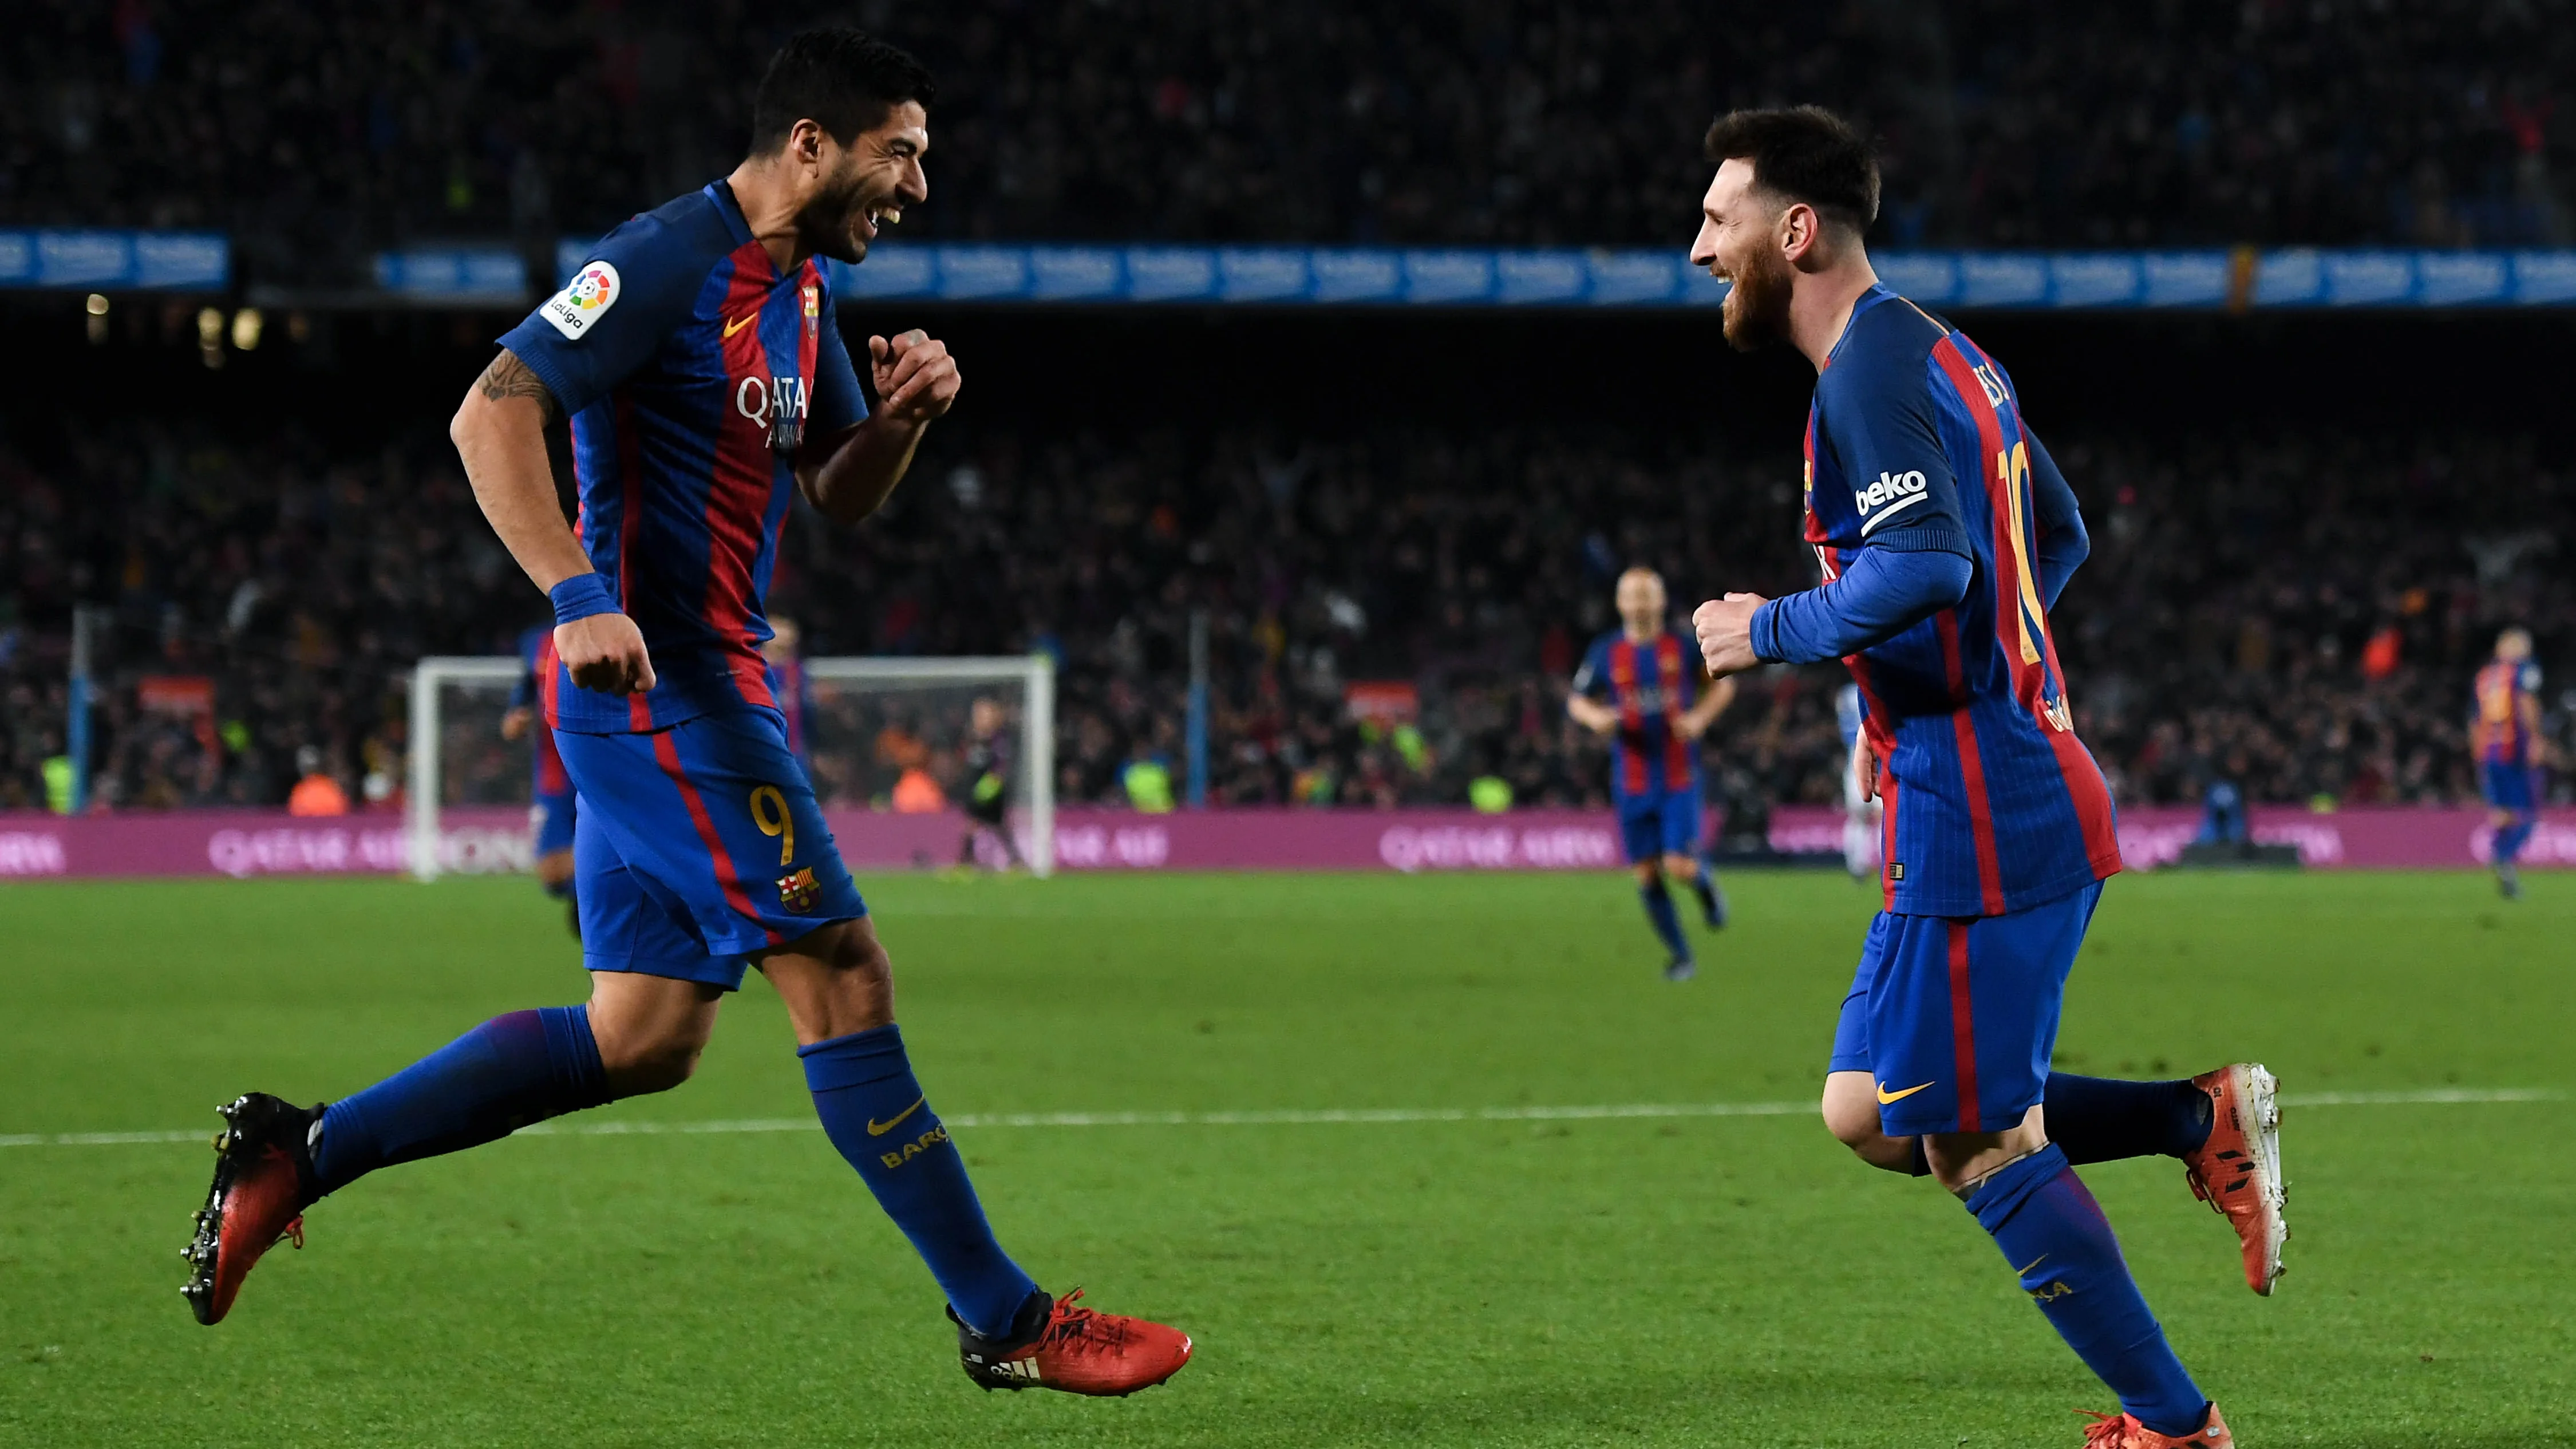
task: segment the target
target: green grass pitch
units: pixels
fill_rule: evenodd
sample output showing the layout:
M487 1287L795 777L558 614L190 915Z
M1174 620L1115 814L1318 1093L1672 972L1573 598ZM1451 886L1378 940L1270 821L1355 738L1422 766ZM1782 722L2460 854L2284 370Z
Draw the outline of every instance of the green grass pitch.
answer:
M175 1288L210 1157L200 1142L56 1143L60 1134L214 1129L213 1103L253 1086L309 1101L359 1088L495 1011L579 999L584 985L557 909L524 880L16 885L0 897L0 1445L1225 1445L2068 1445L2105 1394L2058 1343L1967 1214L1932 1187L1854 1163L1809 1114L959 1127L958 1135L1004 1243L1051 1288L1188 1327L1199 1355L1173 1384L1121 1402L976 1392L959 1372L935 1287L818 1130L531 1135L367 1179L312 1211L309 1250L270 1256L223 1327L196 1327ZM2576 1444L2576 1163L2563 1127L2576 1072L2576 878L2541 876L2516 906L2476 875L2138 876L2113 882L2070 993L2061 1061L2099 1074L2185 1074L2236 1056L2268 1060L2293 1097L2537 1089L2542 1100L2293 1105L2283 1139L2294 1234L2279 1296L2244 1291L2229 1235L2165 1159L2087 1168L2154 1306L2249 1448ZM1669 986L1621 876L1212 877L869 881L919 1072L948 1116L1793 1103L1810 1098L1871 901L1834 875L1747 874L1731 881L1738 924L1705 946L1700 980ZM757 981L731 1003L696 1082L576 1121L680 1124L811 1117L781 1009Z

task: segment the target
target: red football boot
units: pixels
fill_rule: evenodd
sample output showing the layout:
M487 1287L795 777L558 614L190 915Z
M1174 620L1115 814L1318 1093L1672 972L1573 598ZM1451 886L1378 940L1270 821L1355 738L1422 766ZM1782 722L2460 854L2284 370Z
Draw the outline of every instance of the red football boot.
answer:
M2169 1436L2147 1428L2132 1416L2123 1413L2118 1415L2088 1414L2095 1421L2086 1427L2083 1449L2234 1449L2234 1440L2218 1408L2212 1403L2205 1424L2194 1433L2182 1436Z
M2188 1181L2195 1195L2228 1219L2239 1237L2246 1280L2253 1292L2268 1296L2283 1271L2281 1252L2288 1233L2283 1213L2287 1191L2281 1177L2278 1144L2279 1111L2277 1081L2261 1064L2233 1064L2193 1078L2194 1085L2209 1095L2212 1112L2210 1134L2201 1149L2184 1157Z
M961 1361L968 1376L985 1389L1046 1388L1087 1396L1124 1396L1165 1382L1191 1359L1192 1339L1178 1330L1142 1319L1103 1313L1077 1305L1083 1291L1078 1288L1059 1300L1033 1295L1009 1338L986 1339L959 1322Z
M318 1196L306 1144L311 1124L320 1108L302 1109L267 1094L250 1093L219 1109L229 1125L213 1139L218 1158L205 1207L197 1213L194 1239L181 1253L195 1266L182 1291L200 1324L211 1326L225 1318L251 1268L269 1248L284 1237L303 1247L302 1213Z

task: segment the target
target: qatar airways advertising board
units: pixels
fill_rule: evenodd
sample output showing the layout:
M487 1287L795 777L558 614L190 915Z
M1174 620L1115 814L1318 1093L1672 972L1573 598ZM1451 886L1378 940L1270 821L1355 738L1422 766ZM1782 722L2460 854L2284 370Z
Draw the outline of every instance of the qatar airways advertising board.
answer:
M1056 863L1061 870L1336 870L1385 871L1608 870L1622 865L1616 821L1607 811L1538 809L1488 815L1460 809L1228 809L1155 814L1071 806L1056 812ZM389 812L302 819L279 812L173 811L62 817L30 812L0 813L0 879L397 874L409 869L411 841L402 818ZM2492 831L2486 811L2472 808L2358 808L2324 814L2287 806L2252 810L2251 834L2258 843L2296 846L2307 868L2470 868L2484 864ZM845 859L860 872L938 867L956 862L968 822L956 812L901 814L860 809L826 811ZM485 807L448 811L441 819L439 868L448 875L525 871L531 864L527 818L523 810ZM2131 870L2170 866L2200 830L2197 810L2143 806L2121 812L2119 839ZM1838 810L1794 806L1775 813L1768 833L1772 850L1788 856L1839 855L1843 824ZM2547 810L2521 858L2529 867L2576 866L2576 810ZM980 849L998 862L999 848L988 838Z

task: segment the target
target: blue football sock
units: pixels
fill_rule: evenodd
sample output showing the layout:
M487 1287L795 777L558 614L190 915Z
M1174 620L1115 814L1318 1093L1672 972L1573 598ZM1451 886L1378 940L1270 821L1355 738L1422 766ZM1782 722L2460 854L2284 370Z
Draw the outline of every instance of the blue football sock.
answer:
M897 1025L891 1024L799 1047L816 1108L830 1140L858 1171L882 1207L913 1244L960 1318L978 1334L1005 1337L1037 1285L999 1247L966 1173L964 1163L912 1073Z
M1707 863L1701 861L1691 884L1702 908L1704 920L1711 929L1722 927L1727 924L1729 913L1726 899Z
M2052 1144L1989 1175L1967 1199L1967 1206L1998 1244L2036 1304L2068 1344L2118 1397L2123 1409L2157 1433L2182 1437L2204 1424L2209 1403L2177 1359L2131 1277L2109 1224L2059 1148Z
M2211 1128L2211 1106L2207 1094L2190 1081L2125 1081L2051 1072L2045 1084L2045 1120L2050 1139L2073 1165L2153 1155L2180 1157L2201 1148Z
M2495 862L2509 865L2517 862L2520 850L2524 847L2535 828L2536 817L2528 812L2517 812L2510 823L2494 833L2490 858Z
M461 1150L503 1137L530 1123L607 1102L611 1096L584 1006L514 1012L493 1018L392 1077L328 1106L312 1160L325 1193L380 1167Z
M1677 913L1669 894L1661 884L1641 886L1639 896L1651 924L1673 960L1684 961L1693 959L1692 953L1682 932Z

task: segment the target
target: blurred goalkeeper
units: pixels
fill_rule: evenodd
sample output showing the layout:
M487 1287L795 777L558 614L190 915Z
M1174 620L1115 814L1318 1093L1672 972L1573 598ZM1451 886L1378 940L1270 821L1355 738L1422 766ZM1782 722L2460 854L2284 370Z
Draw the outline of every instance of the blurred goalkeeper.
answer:
M1002 705L991 697L977 697L970 709L970 732L964 755L964 773L967 779L965 812L968 822L960 845L959 868L975 866L977 838L988 833L996 839L1010 868L1026 868L1007 822L1010 778L1014 753Z
M476 497L506 546L555 607L558 663L542 686L547 720L583 803L574 848L589 1003L501 1015L377 1085L312 1109L254 1092L231 1102L184 1292L202 1324L223 1319L253 1264L322 1197L377 1169L478 1146L541 1119L675 1086L690 1076L725 998L756 965L784 1000L808 1086L826 1133L921 1256L946 1299L966 1372L981 1387L1121 1394L1162 1382L1189 1360L1190 1339L1162 1325L1099 1313L1044 1292L997 1244L948 1128L928 1105L893 1019L890 963L790 746L761 648L778 532L795 495L843 525L875 514L905 474L926 427L950 409L960 378L945 346L918 331L869 339L873 413L838 329L822 258L861 263L882 225L924 200L930 77L910 55L848 29L795 35L758 84L749 155L729 176L624 224L596 246L571 283L510 332L451 426ZM548 460L544 426L569 413L583 504L577 532L562 523Z
M1611 784L1625 853L1636 875L1642 907L1668 955L1664 976L1679 982L1695 975L1695 957L1667 888L1668 877L1686 881L1697 898L1705 926L1716 931L1728 921L1725 899L1700 851L1704 797L1698 742L1735 694L1731 678L1707 687L1696 646L1669 627L1667 588L1654 570L1636 566L1620 575L1613 598L1623 624L1594 641L1566 697L1569 717L1612 741Z

